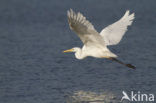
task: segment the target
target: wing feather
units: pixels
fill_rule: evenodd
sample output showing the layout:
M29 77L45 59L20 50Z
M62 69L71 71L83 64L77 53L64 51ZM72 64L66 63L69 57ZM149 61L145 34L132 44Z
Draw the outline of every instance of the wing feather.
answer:
M114 45L118 44L121 40L123 36L127 30L127 27L131 25L135 17L134 18L135 14L133 12L130 16L129 11L130 10L127 10L123 17L121 19L105 28L100 32L100 34L104 39L106 45Z
M86 17L83 16L80 12L76 13L71 9L68 11L67 12L68 20L70 28L71 29L79 36L81 40L85 45L88 44L94 43L94 45L97 44L103 45L104 47L104 41L103 39L95 29L93 25L87 20L86 21Z

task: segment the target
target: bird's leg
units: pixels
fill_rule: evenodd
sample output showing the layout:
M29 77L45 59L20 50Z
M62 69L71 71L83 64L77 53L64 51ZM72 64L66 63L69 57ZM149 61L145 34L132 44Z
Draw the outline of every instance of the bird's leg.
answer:
M136 69L136 67L130 64L126 64L115 58L111 57L107 58L113 61L115 61L121 64L133 69Z

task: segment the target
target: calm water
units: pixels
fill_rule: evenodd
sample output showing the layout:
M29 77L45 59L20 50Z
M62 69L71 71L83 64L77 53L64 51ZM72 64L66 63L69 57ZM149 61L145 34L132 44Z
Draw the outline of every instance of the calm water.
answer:
M131 90L135 91L139 91L142 93L152 93L156 95L156 21L156 4L155 0L122 0L118 1L114 0L81 0L77 1L71 0L66 1L56 0L1 0L0 3L0 103L65 103L67 98L66 95L72 95L77 91L88 91L96 93L106 92L111 93L117 96L117 98L121 99L123 89L129 93ZM111 61L104 59L87 58L83 60L77 60L72 53L64 54L63 55L62 50L69 49L75 46L82 47L82 44L78 37L69 29L67 21L66 12L69 8L73 8L73 10L82 12L92 23L100 33L100 30L119 19L125 12L128 8L131 12L135 12L136 16L135 20L132 26L131 26L119 45L109 47L111 51L117 54L122 61L135 65L138 69L133 70Z

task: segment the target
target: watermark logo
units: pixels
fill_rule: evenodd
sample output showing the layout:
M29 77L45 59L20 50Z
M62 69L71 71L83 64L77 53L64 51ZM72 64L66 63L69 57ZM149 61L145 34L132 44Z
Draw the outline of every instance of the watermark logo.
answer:
M145 101L150 102L154 102L154 94L149 94L141 93L140 91L136 92L132 91L131 92L129 96L125 91L122 91L123 97L122 95L121 102L124 100L132 101L136 101L140 102L138 101L144 102L142 101L147 102Z

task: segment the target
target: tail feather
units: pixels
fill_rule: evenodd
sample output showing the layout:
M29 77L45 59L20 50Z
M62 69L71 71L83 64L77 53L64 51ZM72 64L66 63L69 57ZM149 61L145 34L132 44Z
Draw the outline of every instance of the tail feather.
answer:
M130 64L126 64L115 58L111 57L109 58L107 59L109 59L117 62L130 68L135 69L136 69L136 67Z

